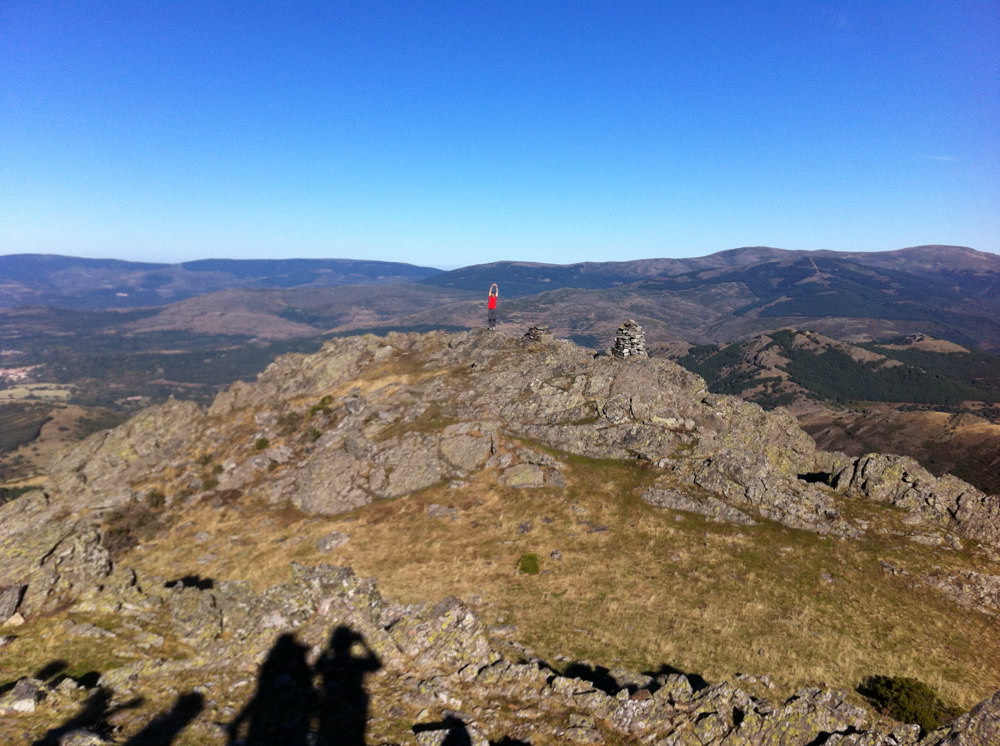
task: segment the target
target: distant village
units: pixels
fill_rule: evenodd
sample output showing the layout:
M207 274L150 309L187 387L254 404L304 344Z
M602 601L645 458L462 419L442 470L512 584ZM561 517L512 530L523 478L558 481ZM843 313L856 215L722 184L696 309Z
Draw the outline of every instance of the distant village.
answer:
M40 365L32 365L28 366L0 368L0 382L5 383L16 383L28 381L30 378L31 372L40 367ZM7 351L0 351L1 353Z

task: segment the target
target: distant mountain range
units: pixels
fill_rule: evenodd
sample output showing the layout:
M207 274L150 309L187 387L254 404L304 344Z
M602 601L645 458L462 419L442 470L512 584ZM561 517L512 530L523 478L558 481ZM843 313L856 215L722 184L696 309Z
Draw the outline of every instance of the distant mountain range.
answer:
M224 290L149 309L139 321L133 317L120 328L129 333L169 330L280 339L394 327L410 329L473 327L484 323L483 295L492 281L501 287L501 326L514 330L536 324L550 325L554 333L593 348L607 347L622 319L633 316L645 327L650 343L720 343L747 339L764 332L787 327L808 328L846 341L862 341L921 332L959 344L1000 351L1000 257L960 247L932 246L877 253L803 252L764 248L736 249L696 259L658 259L623 262L552 265L504 262L444 272L401 265L350 263L307 261L198 263L203 269L177 264L143 276L176 278L143 296L164 298L195 277L207 283L230 284ZM113 308L133 303L138 295L119 289L139 282L140 275L123 270L120 280L95 289L94 280L73 288L71 278L84 273L81 268L39 274L32 302L60 306L59 298L77 297L77 309L115 292ZM410 271L407 282L389 283ZM45 286L55 287L59 294L46 294ZM331 286L349 279L354 285Z
M238 287L247 288L323 287L362 284L386 284L419 280L437 274L440 270L400 263L345 259L307 259L251 260L210 259L176 264L165 264L79 258L51 255L15 254L0 257L0 308L28 305L43 305L69 309L93 310L163 305L211 292Z
M485 325L485 293L491 281L501 284L500 331L519 336L530 325L548 325L555 335L594 349L607 348L623 318L636 318L645 329L653 355L673 357L705 377L718 392L735 393L768 406L790 404L804 426L828 448L888 450L893 421L910 435L895 448L995 490L1000 488L987 475L999 465L991 454L1000 452L1000 437L973 427L989 454L963 461L969 438L955 439L951 414L972 412L992 422L1000 421L996 393L1000 350L1000 256L961 247L925 246L878 253L806 252L752 246L696 258L557 265L505 261L446 272L412 265L344 260L209 260L176 266L27 255L0 257L0 364L14 368L35 366L30 379L72 387L72 402L118 410L173 396L204 399L234 378L251 379L280 353L315 351L328 338L366 332L456 330ZM49 415L37 400L46 394L27 392L16 406L37 409L28 429ZM872 341L926 335L921 343L872 346ZM952 408L940 417L901 409ZM915 450L911 443L921 440L934 446Z

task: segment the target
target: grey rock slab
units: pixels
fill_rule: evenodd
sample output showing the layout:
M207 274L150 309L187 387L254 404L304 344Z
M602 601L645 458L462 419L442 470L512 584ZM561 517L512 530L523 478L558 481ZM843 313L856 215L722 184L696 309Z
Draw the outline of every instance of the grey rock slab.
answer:
M335 531L320 538L316 544L318 550L325 552L334 550L347 543L351 537L347 534L339 531Z
M699 499L692 498L673 491L651 488L642 495L641 499L648 504L658 507L699 514L746 526L757 525L749 515L718 498L706 497Z

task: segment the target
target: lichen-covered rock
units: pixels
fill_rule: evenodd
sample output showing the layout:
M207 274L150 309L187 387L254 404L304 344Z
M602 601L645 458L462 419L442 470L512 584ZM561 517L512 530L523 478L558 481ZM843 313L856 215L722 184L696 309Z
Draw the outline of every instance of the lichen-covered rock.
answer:
M920 746L991 746L1000 743L1000 690L990 698L980 703L966 714L958 718L950 724L933 732L920 742Z
M935 573L924 578L924 582L940 591L953 600L962 605L984 613L1000 615L1000 576L969 571L958 573Z
M648 504L673 510L695 513L741 525L756 525L755 521L746 514L721 499L708 496L698 499L683 495L671 490L651 488L644 493L641 499Z
M328 448L319 456L306 460L294 474L290 500L293 505L308 513L334 515L371 503L372 497L366 489L368 475L374 470L371 462L356 456L346 449Z
M831 483L834 488L873 501L889 504L927 517L937 523L964 535L995 546L1000 544L1000 497L986 495L970 485L949 474L936 478L911 458L880 454L868 454L849 462L833 475Z
M25 591L27 587L25 584L17 584L5 587L0 587L0 624L12 616L18 610Z
M26 615L48 611L75 599L99 585L110 575L113 568L109 553L101 542L101 536L97 528L91 525L84 524L73 528L39 559L37 570L30 578L23 598L22 607Z
M374 495L386 498L395 498L433 485L443 480L446 470L439 457L437 437L420 433L405 436L395 441L384 444L374 459L375 468L369 480L369 488Z
M87 504L115 505L127 503L132 497L128 484L146 476L151 469L160 466L189 451L204 427L205 415L195 402L171 400L166 403L144 410L116 428L94 434L77 446L59 454L48 464L47 471L56 489L65 495L77 494L88 497Z

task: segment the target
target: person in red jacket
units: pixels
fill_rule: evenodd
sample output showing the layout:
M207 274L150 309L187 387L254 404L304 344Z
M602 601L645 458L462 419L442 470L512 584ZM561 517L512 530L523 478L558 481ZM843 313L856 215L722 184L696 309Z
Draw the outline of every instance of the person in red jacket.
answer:
M490 287L488 295L487 307L488 311L488 328L492 330L496 328L497 312L496 314L498 295L498 285L494 282Z

